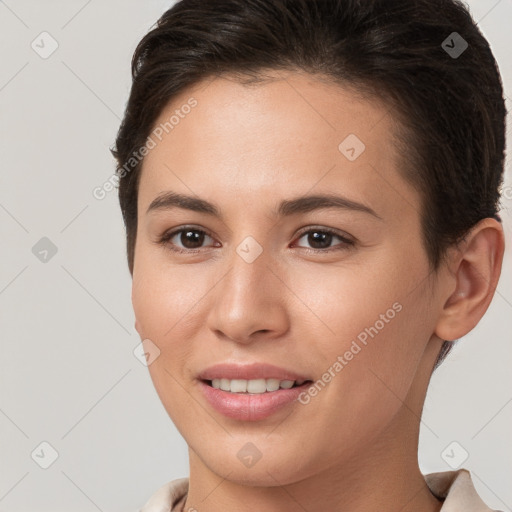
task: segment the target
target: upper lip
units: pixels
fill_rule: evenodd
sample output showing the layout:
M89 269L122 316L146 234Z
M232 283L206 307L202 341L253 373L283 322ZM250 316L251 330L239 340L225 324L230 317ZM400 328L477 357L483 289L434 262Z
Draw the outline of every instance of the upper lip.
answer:
M303 380L310 380L308 376L301 375L293 371L270 364L264 363L240 364L221 363L209 367L199 373L198 378L204 380L212 380L218 378L253 380L252 379L273 379L298 381Z

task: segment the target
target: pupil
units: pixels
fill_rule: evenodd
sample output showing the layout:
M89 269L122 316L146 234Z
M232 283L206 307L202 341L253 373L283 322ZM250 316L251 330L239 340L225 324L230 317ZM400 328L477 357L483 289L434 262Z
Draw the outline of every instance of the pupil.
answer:
M315 248L325 248L325 246L322 246L322 243L325 243L326 239L329 242L326 247L329 247L331 241L332 235L328 233L325 233L313 232L311 233L310 233L308 242ZM314 244L317 244L320 243L320 247L318 247Z
M200 247L204 239L204 234L197 231L184 231L181 236L181 241L183 245L187 248L195 248ZM190 241L192 243L192 246L189 245ZM192 238L186 238L190 236ZM193 245L195 243L198 245Z

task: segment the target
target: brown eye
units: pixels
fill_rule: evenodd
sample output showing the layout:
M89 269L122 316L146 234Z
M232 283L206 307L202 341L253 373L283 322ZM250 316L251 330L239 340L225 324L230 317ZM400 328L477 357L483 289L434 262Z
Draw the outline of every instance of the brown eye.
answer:
M197 230L183 230L178 233L178 239L181 244L183 244L184 248L190 249L194 249L200 247L203 242L205 237L205 233Z
M330 247L332 241L334 237L332 234L324 232L315 231L311 231L305 235L307 238L307 242L312 245L313 248L318 249L324 249Z
M328 252L331 250L345 249L354 245L354 241L340 234L333 230L325 228L311 229L303 231L299 239L305 238L307 243L312 247L304 247L313 251ZM335 239L341 240L341 244L330 246ZM298 247L303 247L303 246L298 245Z
M182 228L180 229L165 233L158 241L158 242L172 250L178 252L196 252L201 248L202 248L206 238L212 239L205 231L193 228Z

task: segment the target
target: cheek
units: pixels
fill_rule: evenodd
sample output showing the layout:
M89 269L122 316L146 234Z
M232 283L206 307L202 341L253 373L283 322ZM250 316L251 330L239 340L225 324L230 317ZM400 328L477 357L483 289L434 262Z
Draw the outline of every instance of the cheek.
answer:
M189 364L194 360L196 330L203 325L197 318L202 298L208 290L208 285L200 286L204 280L189 266L186 270L164 268L148 258L145 262L141 257L133 276L132 289L132 303L135 317L139 327L138 331L141 339L149 339L158 347L159 355L148 367L155 388L163 403L169 406L169 410L178 410L183 399L183 388L190 386Z
M418 276L425 276L421 267L407 266L397 259L400 254L390 254L388 258L382 258L371 265L338 267L338 271L326 270L324 274L304 277L297 281L295 291L316 315L306 314L313 319L309 331L302 338L312 337L310 349L317 370L321 375L332 367L331 373L345 376L331 387L334 393L342 393L347 404L357 395L358 406L383 407L391 405L383 398L383 392L388 394L391 401L396 400L395 395L404 400L429 337L428 309L426 305L427 291ZM297 325L304 324L303 309L295 319ZM342 400L339 395L331 400Z
M143 335L148 338L158 340L162 344L168 344L180 330L184 328L193 316L202 297L207 291L207 287L202 285L203 280L198 273L193 271L192 266L182 269L177 267L171 268L165 268L159 264L153 264L149 258L146 263L139 259L140 265L134 272L132 288L132 301L134 313Z
M183 342L184 336L179 334L184 322L178 322L182 317L180 296L176 292L176 281L172 288L166 285L166 281L161 279L161 273L150 270L134 275L132 299L134 313L139 326L139 334L142 339L149 339L157 347L158 355L147 367L155 390L171 419L180 430L181 423L190 413L186 411L193 405L188 402L189 394L183 391L191 385L187 380L186 367L187 361L190 361L191 345Z
M336 268L319 268L309 274L305 273L293 280L293 290L310 310L305 312L304 308L297 308L298 317L294 321L300 326L300 315L311 317L317 325L317 333L322 336L315 338L315 344L326 353L334 353L349 346L352 340L358 337L363 342L369 335L367 330L376 324L379 333L386 331L391 323L395 323L399 316L400 300L404 294L399 281L391 279L389 270L377 265L351 265L347 263Z

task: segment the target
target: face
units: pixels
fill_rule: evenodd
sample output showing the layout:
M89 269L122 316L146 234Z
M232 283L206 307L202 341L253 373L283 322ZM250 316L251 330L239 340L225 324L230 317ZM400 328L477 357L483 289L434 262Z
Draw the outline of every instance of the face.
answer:
M159 398L183 437L204 466L235 481L275 485L274 474L282 484L296 481L360 456L370 447L384 442L384 433L403 428L401 412L417 383L418 369L425 366L426 348L433 343L438 308L429 274L427 255L421 241L419 194L398 174L399 157L393 146L394 123L385 106L362 98L353 92L304 74L287 73L267 83L245 86L225 77L203 82L174 98L157 121L141 176L138 200L138 224L132 295L137 330L148 351L157 356L148 367ZM284 397L281 406L268 407L270 393L242 395L214 389L200 379L205 370L219 363L238 365L267 362L308 381L299 390L273 392ZM203 202L178 204L162 199L167 193L182 194ZM254 465L244 463L246 455L255 455L260 460ZM208 398L214 394L219 405L214 407Z

